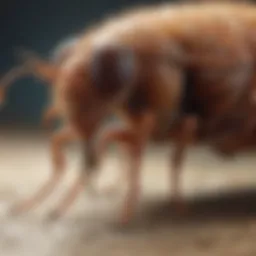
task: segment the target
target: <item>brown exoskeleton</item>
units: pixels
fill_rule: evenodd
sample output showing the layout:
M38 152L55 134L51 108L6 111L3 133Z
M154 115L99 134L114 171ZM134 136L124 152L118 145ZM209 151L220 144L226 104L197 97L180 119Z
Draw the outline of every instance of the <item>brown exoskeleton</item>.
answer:
M164 137L168 139L168 132L175 123L179 127L175 137L176 143L174 155L172 162L173 168L172 186L174 199L180 202L179 176L185 150L194 139L213 145L219 132L227 133L231 130L221 126L224 121L239 108L242 99L246 102L249 97L243 98L254 81L254 66L256 54L254 33L256 26L256 10L254 6L243 4L193 4L184 6L167 5L141 10L129 13L107 22L85 35L80 41L72 55L64 63L56 85L59 105L67 119L83 140L90 165L84 166L84 169L93 167L95 157L95 136L105 117L116 111L121 113L127 122L127 128L109 131L105 133L105 138L126 143L130 147L131 165L129 176L129 188L123 210L122 219L125 223L132 215L139 194L139 167L144 147L154 134L167 133ZM86 183L88 170L84 170L64 201L56 211L57 215L63 213ZM235 134L239 140L240 130ZM242 122L241 126L245 128L247 124ZM245 109L245 114L250 113Z
M141 158L148 141L159 136L167 140L172 138L175 142L175 148L172 160L172 179L173 199L178 203L182 202L180 183L181 166L186 148L195 140L215 146L217 139L233 131L238 141L242 130L246 131L250 124L239 120L240 129L234 129L224 126L225 122L240 109L242 102L246 106L242 112L242 117L251 112L253 105L247 104L254 84L256 51L254 46L256 42L254 34L256 27L256 10L254 6L243 4L189 4L185 5L167 5L134 11L121 15L102 24L82 36L70 55L62 63L56 79L54 102L68 124L83 143L86 160L82 167L81 173L60 205L51 215L55 217L62 215L71 205L79 193L83 190L92 170L96 167L98 147L103 148L113 140L126 144L131 160L128 175L129 186L122 212L122 222L129 222L135 208L140 188L139 181ZM127 125L121 128L110 128L97 140L97 135L102 123L111 113L115 113L123 119ZM217 147L221 148L225 143L221 140ZM174 129L176 133L170 133Z

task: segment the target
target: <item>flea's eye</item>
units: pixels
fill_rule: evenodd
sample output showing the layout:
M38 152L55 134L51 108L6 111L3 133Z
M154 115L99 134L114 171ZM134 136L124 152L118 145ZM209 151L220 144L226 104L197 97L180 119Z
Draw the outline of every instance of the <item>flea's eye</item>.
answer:
M113 47L105 47L105 48L98 50L95 54L92 61L92 76L94 85L100 93L101 95L108 96L113 96L120 92L122 89L130 84L134 78L135 74L135 62L133 52L126 49L122 49Z

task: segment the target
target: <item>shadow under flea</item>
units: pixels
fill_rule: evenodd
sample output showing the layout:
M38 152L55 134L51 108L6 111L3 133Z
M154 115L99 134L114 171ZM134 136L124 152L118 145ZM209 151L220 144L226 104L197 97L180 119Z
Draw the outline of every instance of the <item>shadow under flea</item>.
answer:
M204 196L190 198L185 200L186 209L181 213L175 210L174 206L169 199L149 201L145 203L141 210L136 222L148 225L152 224L155 225L170 225L194 223L206 223L219 222L238 221L240 222L244 220L253 219L256 215L256 188L249 188L245 189Z
M207 226L213 224L220 227L226 225L230 222L244 225L249 221L256 219L256 188L248 188L241 190L209 195L205 196L195 197L188 198L185 202L187 206L186 210L183 214L179 214L169 200L167 199L156 198L152 200L146 200L139 205L139 208L134 217L127 226L120 225L119 218L116 218L112 215L105 215L105 212L101 212L101 218L96 220L96 213L92 219L82 217L71 221L73 226L79 226L79 239L89 242L113 236L123 236L138 234L152 234L166 228L170 230L184 229L198 227Z

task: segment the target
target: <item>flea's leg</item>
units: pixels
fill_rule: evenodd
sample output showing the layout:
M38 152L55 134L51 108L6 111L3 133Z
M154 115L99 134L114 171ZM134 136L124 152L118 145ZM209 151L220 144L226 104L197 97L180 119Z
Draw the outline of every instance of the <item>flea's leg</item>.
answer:
M51 212L50 211L49 218L52 219L56 219L62 217L71 207L75 202L78 197L85 188L88 178L86 174L81 172L77 179L73 184L68 192L64 197L59 206Z
M65 159L64 155L62 151L65 145L74 139L74 135L70 129L65 127L59 131L52 137L51 144L51 150L53 166L53 170L49 179L32 197L18 204L11 208L11 213L19 213L27 211L43 202L54 190L60 181L64 174L65 163Z

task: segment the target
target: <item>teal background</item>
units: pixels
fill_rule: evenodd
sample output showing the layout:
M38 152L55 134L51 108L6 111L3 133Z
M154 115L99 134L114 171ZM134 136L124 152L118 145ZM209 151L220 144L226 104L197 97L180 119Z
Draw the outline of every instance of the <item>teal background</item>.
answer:
M23 47L29 49L34 50L46 58L50 51L62 40L71 35L79 32L88 26L101 19L106 15L117 12L129 6L135 6L144 2L148 4L161 1L108 0L110 1L96 0L26 0L9 0L0 4L0 30L2 33L0 43L1 58L0 63L0 73L1 75L17 63L14 55L16 47ZM11 88L8 94L8 105L3 108L0 112L0 125L11 124L11 125L22 124L35 126L39 126L41 116L48 99L47 89L41 82L30 77L17 81Z

